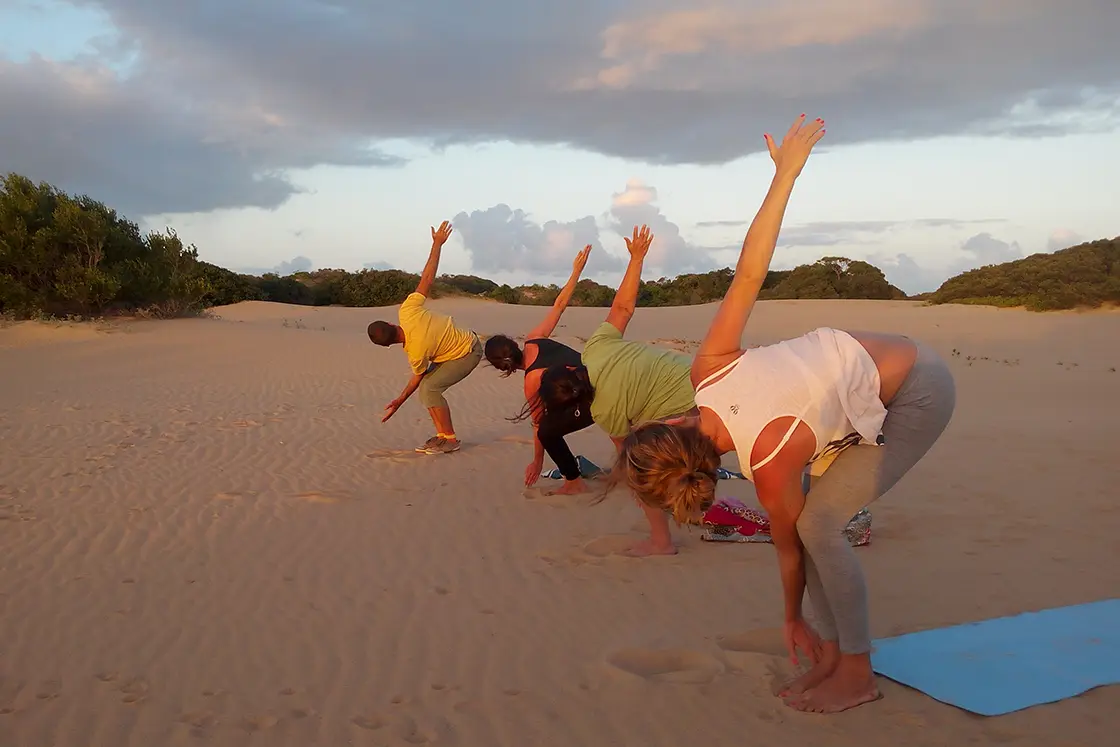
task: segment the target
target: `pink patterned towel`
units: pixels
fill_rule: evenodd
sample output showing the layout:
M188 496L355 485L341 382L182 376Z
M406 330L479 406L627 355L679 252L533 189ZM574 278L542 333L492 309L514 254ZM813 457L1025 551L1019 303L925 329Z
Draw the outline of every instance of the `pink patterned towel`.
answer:
M705 531L701 538L707 541L753 542L772 543L769 518L760 511L750 508L734 498L721 498L706 512L702 520ZM849 521L843 532L852 546L869 545L871 538L871 513L864 508Z

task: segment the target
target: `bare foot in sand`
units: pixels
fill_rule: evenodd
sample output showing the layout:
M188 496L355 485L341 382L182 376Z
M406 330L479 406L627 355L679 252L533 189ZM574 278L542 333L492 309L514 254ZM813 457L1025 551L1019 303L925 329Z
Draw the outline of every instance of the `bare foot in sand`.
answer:
M668 545L657 543L650 539L647 539L637 543L621 553L626 556L633 557L644 557L662 555L675 555L678 551L675 545L670 542Z
M785 701L788 706L800 711L827 714L838 713L879 699L881 695L876 685L869 662L850 661L849 657L843 657L835 672L818 685L800 695L792 696Z
M807 671L781 686L777 693L778 697L787 698L800 695L819 685L829 678L836 670L841 658L838 642L834 641L822 641L822 659Z
M589 489L583 479L578 477L573 480L565 480L562 486L553 490L542 491L545 496L559 495L578 495L588 493Z

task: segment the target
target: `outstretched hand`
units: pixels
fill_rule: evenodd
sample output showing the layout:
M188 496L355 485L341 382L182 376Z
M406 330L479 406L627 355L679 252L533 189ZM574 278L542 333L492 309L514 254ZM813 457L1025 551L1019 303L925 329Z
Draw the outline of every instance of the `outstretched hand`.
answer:
M438 229L434 227L431 228L433 245L436 246L441 246L446 243L452 232L452 228L451 223L445 220L440 225Z
M589 244L576 255L573 264L573 275L579 276L585 268L592 246Z
M796 178L804 166L813 147L825 135L824 120L819 118L807 123L805 122L806 114L800 114L783 137L780 145L776 145L769 132L763 135L778 174Z
M400 407L402 403L397 400L393 400L385 407L383 416L380 422L385 423L390 419Z
M532 487L539 480L543 466L543 462L534 461L525 468L524 483L526 488Z
M635 226L632 237L623 237L632 259L643 259L648 251L653 239L653 235L645 224L640 227Z

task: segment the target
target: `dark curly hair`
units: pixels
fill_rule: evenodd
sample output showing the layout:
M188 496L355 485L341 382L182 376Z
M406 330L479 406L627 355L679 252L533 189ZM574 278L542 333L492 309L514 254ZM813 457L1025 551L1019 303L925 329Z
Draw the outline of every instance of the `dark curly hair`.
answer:
M572 367L559 363L546 369L542 373L538 393L528 401L517 416L511 419L515 422L523 420L539 409L544 412L552 411L557 412L572 409L589 408L593 399L594 393L586 367L581 365Z
M502 377L508 377L521 368L524 361L524 353L514 340L505 335L498 334L488 338L484 347L484 355L491 366L501 372Z

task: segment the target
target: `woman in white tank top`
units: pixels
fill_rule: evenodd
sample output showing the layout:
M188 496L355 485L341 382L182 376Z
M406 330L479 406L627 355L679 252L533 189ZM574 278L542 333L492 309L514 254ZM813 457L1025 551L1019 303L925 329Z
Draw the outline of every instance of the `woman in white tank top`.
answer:
M871 667L867 593L859 563L842 530L853 515L886 492L929 450L948 424L955 406L955 385L945 362L927 347L902 336L818 328L797 338L743 351L741 344L744 328L767 273L788 199L812 148L824 133L822 119L806 123L804 114L795 121L779 145L765 137L777 170L769 191L746 236L733 280L693 361L691 374L699 416L641 424L624 440L611 481L625 483L645 505L671 513L678 522L696 523L713 503L721 455L734 451L770 518L772 540L778 554L785 605L785 641L794 664L802 651L813 666L779 691L789 707L830 714L880 698ZM802 599L807 589L812 603L814 627L802 617ZM803 489L805 472L817 477L808 493Z

